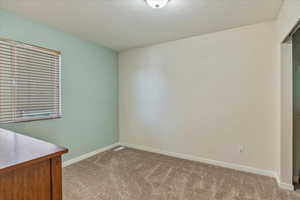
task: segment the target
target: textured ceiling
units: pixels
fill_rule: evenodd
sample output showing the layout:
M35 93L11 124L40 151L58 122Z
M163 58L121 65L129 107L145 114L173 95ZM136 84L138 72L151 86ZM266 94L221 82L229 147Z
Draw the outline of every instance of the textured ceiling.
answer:
M163 9L152 9L145 4L144 0L0 0L0 7L31 18L39 22L47 24L85 39L93 41L116 50L121 50L153 44L208 33L232 28L261 22L273 19L276 17L283 0L171 0L169 4Z

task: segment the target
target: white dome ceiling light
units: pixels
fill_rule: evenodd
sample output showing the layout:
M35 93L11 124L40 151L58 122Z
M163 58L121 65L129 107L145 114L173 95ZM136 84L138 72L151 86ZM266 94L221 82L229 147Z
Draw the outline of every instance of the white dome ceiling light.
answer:
M146 3L151 7L156 9L165 7L169 1L170 0L145 0Z

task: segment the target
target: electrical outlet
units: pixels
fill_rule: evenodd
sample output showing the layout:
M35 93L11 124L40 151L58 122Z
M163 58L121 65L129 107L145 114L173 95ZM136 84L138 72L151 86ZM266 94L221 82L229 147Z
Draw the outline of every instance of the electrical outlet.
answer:
M243 153L245 150L245 146L243 145L239 145L239 153Z

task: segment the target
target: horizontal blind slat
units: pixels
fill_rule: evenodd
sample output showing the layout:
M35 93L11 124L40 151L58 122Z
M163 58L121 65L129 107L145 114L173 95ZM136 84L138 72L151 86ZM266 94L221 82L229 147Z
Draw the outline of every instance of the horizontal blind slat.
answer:
M22 85L18 85L16 89L14 90L21 91L31 91L33 89L36 91L57 91L57 87L56 86L54 87L45 87L37 85L30 85L30 88L26 86ZM0 86L1 88L1 92L12 91L11 86L12 85L2 85ZM1 80L0 83L1 85Z
M21 74L31 75L29 74L34 74L36 76L41 76L39 77L47 76L45 77L50 76L59 76L59 73L54 72L44 73L43 72L41 73L37 71L27 70L21 69L23 68L19 68L18 67L17 72ZM14 72L10 69L6 67L4 67L2 68L0 64L0 70L1 70L8 73L16 73ZM1 77L1 73L0 75Z
M34 52L42 54L46 54L54 57L58 57L57 56L56 54L44 51L41 51L36 49L30 48L26 48L18 45L10 44L6 42L0 42L0 46L4 46L12 48L16 48L21 49L28 51Z
M45 99L47 100L43 99L39 100L31 99L31 100L30 102L34 104L40 104L38 103L44 104L42 103L48 104L49 102L49 100ZM17 100L9 101L5 101L3 100L1 105L9 105L7 104L11 105L15 105L14 104L22 102L23 101L15 101ZM53 103L59 102L59 99L56 100L58 101L53 101Z
M8 67L12 68L12 65L17 68L24 68L29 70L31 69L38 70L46 72L57 72L59 71L55 68L49 68L45 67L32 64L22 63L15 63L13 64L10 62L3 60L0 59L0 66L3 67Z
M59 93L51 93L53 94L47 93L42 94L34 93L20 93L18 92L17 94L13 94L14 96L18 98L21 97L28 98L28 99L32 97L32 98L37 97L45 97L54 98L59 95L57 94ZM12 94L10 93L0 93L1 96L6 96L8 94ZM4 99L6 97L0 97L0 99Z
M44 97L40 96L42 97L31 97L31 99L40 100L47 100L45 99L49 100L49 97ZM18 99L28 100L28 98L26 97L19 97ZM5 98L7 97L2 98L4 97L0 97L0 98L5 100L10 99L9 97Z
M11 59L12 61L13 59L6 57L0 56L0 61L3 62L10 63L12 65L26 65L47 69L53 69L51 70L55 69L52 67L55 66L59 64L60 63L58 63L51 65L48 63L34 62L26 60L21 60L19 59L17 60L13 63L11 63Z
M49 106L37 107L14 107L15 110L16 108L16 112L24 111L28 111L32 112L37 111L52 110L56 110L56 107L58 106L54 105L53 106ZM1 109L1 113L6 113L11 111L11 109L9 108L5 109Z
M35 79L48 79L52 80L59 79L59 76L56 74L37 74L25 72L17 71L18 72L13 72L3 69L2 70L3 73L0 73L0 76L4 78L9 76L10 78L10 76L17 77L32 77L33 79L37 78Z
M41 115L41 113L48 114L57 114L57 110L49 109L47 110L40 110L39 114L40 113ZM4 113L2 114L4 115L1 114L2 117L9 116L13 115L11 113L10 112L6 112ZM16 115L14 116L21 117L25 115L20 113L15 113L17 114L13 114Z
M16 50L3 48L0 48L0 54L6 55L10 57L11 56L15 55L19 55L24 57L31 58L39 60L40 59L46 61L53 62L57 62L58 60L58 58L54 57L49 57L42 55L37 54L33 54L29 52L21 51L17 49Z
M19 103L19 105L34 105L32 106L37 105L48 105L48 103L49 105L49 101L13 101L15 102L7 101L9 102L4 103L6 102L2 102L1 107L5 107L7 105L9 106L14 104L15 103ZM59 103L56 101L51 101L50 103L52 104L56 104L55 105Z
M34 86L46 86L59 87L59 82L56 83L42 82L30 80L17 80L19 81L15 83L17 84L21 84L17 86L20 87L21 87L25 85L26 84L30 85L31 87ZM8 80L1 80L2 83L8 84L12 84L12 81L15 79L10 79Z
M0 77L7 78L9 78L18 79L18 78L27 80L29 76L30 77L32 78L29 80L38 80L49 81L53 82L51 81L57 81L58 83L59 78L58 76L50 75L46 76L42 76L34 75L26 73L18 73L6 72L5 70L5 73L0 74Z
M21 81L25 82L26 81L31 82L35 82L48 83L52 83L54 82L52 81L56 79L47 80L41 78L37 78L33 79L29 77L14 76L12 75L8 76L9 75L5 76L1 76L4 78L4 77L8 79L16 80L17 78L17 81ZM57 81L58 83L58 78Z
M3 51L8 52L6 53L11 53L13 51L17 51L21 54L31 55L43 58L51 59L55 59L56 61L57 57L58 56L47 55L47 54L35 52L29 51L22 49L15 47L17 48L11 47L7 47L0 44L0 50Z
M19 56L18 54L14 55L9 55L9 56L4 54L0 52L0 59L5 59L7 60L12 59L16 59L16 62L19 63L25 63L36 64L44 66L51 66L59 63L58 62L58 61L53 62L49 62L38 60L36 60L32 58Z

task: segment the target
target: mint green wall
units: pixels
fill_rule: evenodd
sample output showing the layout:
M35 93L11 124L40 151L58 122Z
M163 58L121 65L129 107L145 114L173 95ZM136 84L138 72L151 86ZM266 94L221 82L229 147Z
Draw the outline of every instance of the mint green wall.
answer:
M12 130L54 143L68 147L70 151L63 159L66 160L114 143L118 141L118 60L117 53L112 50L78 38L71 35L32 21L28 19L0 9L0 37L15 40L61 51L62 53L62 111L63 115L62 119L30 122L0 125L0 127Z

